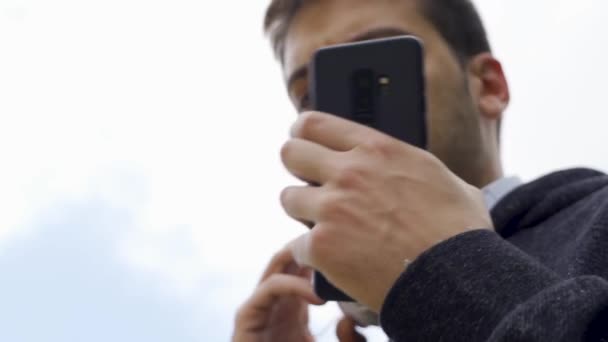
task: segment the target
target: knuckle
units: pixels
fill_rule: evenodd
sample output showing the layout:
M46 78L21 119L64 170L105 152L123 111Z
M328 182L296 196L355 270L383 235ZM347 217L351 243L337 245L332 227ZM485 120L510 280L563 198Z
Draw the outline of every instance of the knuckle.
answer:
M336 196L325 196L322 200L321 198L319 205L320 205L319 214L322 219L331 219L335 218L339 216L343 213L344 209L343 204Z
M355 188L361 186L362 182L366 175L366 171L363 166L355 165L349 165L338 172L335 180L336 184L339 188Z
M371 139L366 142L362 145L363 150L373 155L378 155L384 157L389 157L395 153L395 144L392 140L388 139L383 139L377 138L379 139Z
M439 158L432 154L426 151L422 152L424 153L421 153L420 157L422 161L427 167L435 169L442 168L444 167L444 165Z

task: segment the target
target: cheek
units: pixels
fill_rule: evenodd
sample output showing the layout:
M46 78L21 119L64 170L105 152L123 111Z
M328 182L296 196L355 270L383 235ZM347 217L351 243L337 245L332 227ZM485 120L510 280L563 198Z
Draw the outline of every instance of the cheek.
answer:
M457 94L461 93L465 84L463 77L463 71L461 66L457 59L445 44L434 44L432 43L427 46L425 57L425 74L429 106L442 108Z
M453 104L451 100L450 91L453 87L451 84L453 81L451 75L445 70L440 62L434 59L428 58L427 57L425 67L426 94L427 108L427 121L429 133L429 144L432 147L440 135L439 134L443 129L448 118L450 109Z
M427 57L425 61L426 95L427 93L427 118L429 138L429 148L431 152L441 155L445 154L445 149L449 150L451 145L458 139L464 126L468 126L466 117L463 117L469 110L470 97L466 88L466 83L462 72L459 65L451 58L429 58Z

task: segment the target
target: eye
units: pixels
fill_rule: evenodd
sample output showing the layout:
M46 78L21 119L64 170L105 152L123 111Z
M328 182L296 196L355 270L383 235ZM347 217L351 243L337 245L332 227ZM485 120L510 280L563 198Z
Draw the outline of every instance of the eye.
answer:
M310 109L310 98L308 94L309 93L306 93L300 98L299 103L299 107L300 111L308 109Z

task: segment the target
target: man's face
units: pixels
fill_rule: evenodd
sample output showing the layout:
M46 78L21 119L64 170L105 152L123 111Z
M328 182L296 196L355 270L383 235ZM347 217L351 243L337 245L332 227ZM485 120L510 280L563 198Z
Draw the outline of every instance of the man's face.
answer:
M456 58L445 41L430 23L422 16L413 0L324 0L311 1L299 10L290 27L286 40L283 68L286 80L293 79L288 85L290 98L299 111L307 110L307 93L308 85L306 72L299 72L308 64L316 50L326 46L358 40L364 40L406 34L412 34L422 39L425 50L425 74L427 95L429 150L439 158L454 172L466 181L475 184L479 177L478 173L484 163L478 111L475 101L469 92L466 71ZM292 77L295 73L300 77Z

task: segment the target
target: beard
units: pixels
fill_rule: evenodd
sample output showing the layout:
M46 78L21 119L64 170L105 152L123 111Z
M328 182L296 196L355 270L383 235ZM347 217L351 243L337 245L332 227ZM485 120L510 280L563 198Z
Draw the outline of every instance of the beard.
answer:
M483 186L483 177L484 167L486 163L485 150L480 124L481 114L475 105L469 90L468 82L465 77L464 86L445 90L438 96L437 101L429 103L428 121L429 125L429 151L442 161L452 172L469 184L479 187Z

